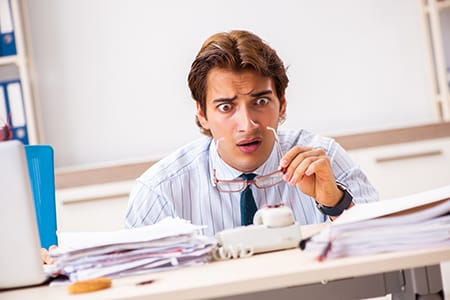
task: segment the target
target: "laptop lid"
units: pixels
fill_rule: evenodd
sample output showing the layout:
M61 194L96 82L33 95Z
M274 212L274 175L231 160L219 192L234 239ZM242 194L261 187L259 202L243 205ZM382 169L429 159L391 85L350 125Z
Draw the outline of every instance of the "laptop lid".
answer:
M0 289L19 287L38 284L44 282L46 278L40 256L40 244L33 198L32 195L30 181L25 153L23 144L15 140L10 141L0 142L0 258Z

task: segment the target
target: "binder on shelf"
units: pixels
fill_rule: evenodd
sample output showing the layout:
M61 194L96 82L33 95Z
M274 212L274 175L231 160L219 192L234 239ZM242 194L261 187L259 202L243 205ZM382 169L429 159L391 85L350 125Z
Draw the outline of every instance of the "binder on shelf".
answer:
M9 125L10 124L7 111L6 104L6 100L4 91L3 87L0 87L0 141L6 141L12 139L12 132Z
M12 80L0 82L0 113L1 135L0 133L1 140L15 139L20 141L25 145L29 144L27 124L22 93L21 81L17 79L16 80Z
M0 0L0 56L8 56L17 54L16 44L15 39L14 26L11 7L11 0Z

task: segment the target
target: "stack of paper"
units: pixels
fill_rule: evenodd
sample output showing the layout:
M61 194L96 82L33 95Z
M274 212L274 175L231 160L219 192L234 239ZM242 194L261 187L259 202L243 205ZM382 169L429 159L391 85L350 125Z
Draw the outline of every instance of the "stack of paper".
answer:
M347 211L334 222L309 240L302 242L305 250L319 251L319 261L328 257L338 257L396 251L443 247L450 247L450 186L401 198L365 204L360 204Z
M213 239L200 235L200 226L191 225L188 221L176 218L167 218L156 224L139 228L109 232L58 233L59 247L49 252L55 261L53 271L54 273L68 276L71 281L84 280L103 276L114 277L137 274L145 272L157 271L170 268L201 264L209 261L211 252L216 243Z

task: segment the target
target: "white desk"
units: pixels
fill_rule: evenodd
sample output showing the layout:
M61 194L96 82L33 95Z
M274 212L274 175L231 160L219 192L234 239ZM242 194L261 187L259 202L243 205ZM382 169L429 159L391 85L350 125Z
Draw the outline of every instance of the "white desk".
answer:
M49 287L45 286L15 290L0 293L0 299L61 299L69 297L79 300L92 299L196 299L219 298L228 299L232 296L243 299L292 299L293 295L301 295L303 299L336 299L337 294L342 299L375 297L390 293L396 293L393 299L411 299L408 293L414 289L422 293L432 293L442 288L438 263L450 260L450 248L394 253L329 260L320 263L316 261L314 253L306 253L296 249L257 255L244 259L216 262L210 264L170 271L123 278L114 280L112 288L87 294L69 295L64 287ZM154 278L154 284L136 286L136 283ZM409 271L397 271L412 268L417 268L413 277ZM423 266L435 266L427 268Z

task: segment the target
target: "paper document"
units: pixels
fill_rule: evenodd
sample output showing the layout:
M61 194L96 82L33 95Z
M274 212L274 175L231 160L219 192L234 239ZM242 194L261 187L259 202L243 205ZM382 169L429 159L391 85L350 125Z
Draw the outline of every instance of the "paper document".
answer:
M329 257L338 257L395 251L442 247L450 247L450 186L423 193L415 194L410 196L373 203L359 204L350 209L318 234L307 241L303 242L305 250L319 251L319 260Z
M210 261L210 254L216 243L214 239L200 235L201 226L192 225L188 221L176 218L167 218L158 223L144 227L110 232L58 233L59 247L50 251L50 256L54 258L53 273L67 275L71 281L90 279L102 276L116 277L185 266L204 263Z
M428 204L438 202L444 199L450 199L450 186L446 186L441 188L435 189L428 191L414 194L403 197L392 199L356 205L349 210L345 210L343 214L332 223L337 224L352 223L360 221L367 220L403 211Z

